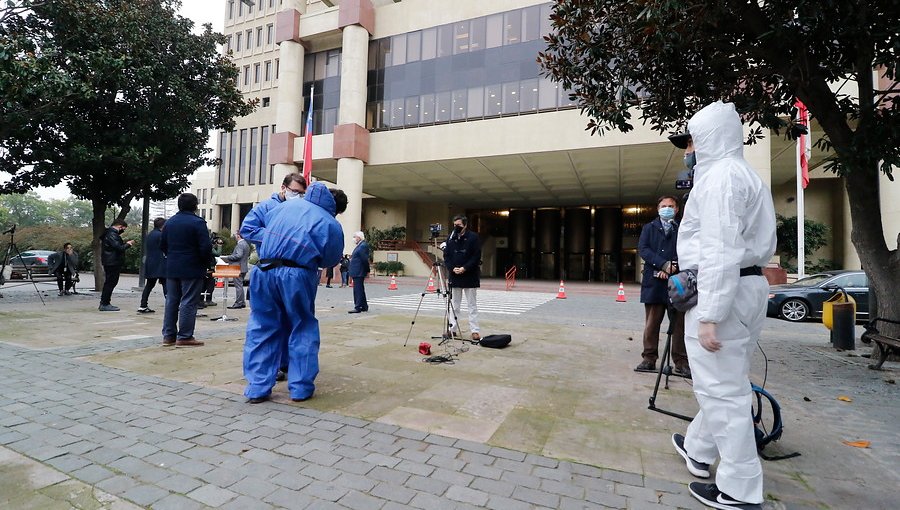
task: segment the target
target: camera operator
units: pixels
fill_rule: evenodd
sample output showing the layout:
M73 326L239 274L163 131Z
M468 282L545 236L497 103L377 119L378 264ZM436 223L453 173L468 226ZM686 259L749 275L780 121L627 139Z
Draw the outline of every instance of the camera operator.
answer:
M445 265L448 271L448 282L451 294L453 313L449 315L450 324L449 333L453 335L459 335L460 331L456 319L456 314L460 307L463 294L465 295L469 310L468 317L472 341L480 341L476 295L477 289L480 285L480 265L482 252L478 234L467 229L468 219L463 215L456 215L453 220L454 229L447 240L444 250Z
M669 276L677 272L677 256L676 249L678 224L675 218L678 211L677 200L672 195L659 197L657 204L658 217L643 226L639 241L639 253L644 262L641 285L640 301L645 304L645 327L643 337L642 361L634 370L640 372L655 372L658 357L659 334L662 321L668 308L668 298L667 285ZM675 365L673 374L684 377L690 377L691 373L684 343L684 314L673 310L669 319L675 321L672 339L672 355Z

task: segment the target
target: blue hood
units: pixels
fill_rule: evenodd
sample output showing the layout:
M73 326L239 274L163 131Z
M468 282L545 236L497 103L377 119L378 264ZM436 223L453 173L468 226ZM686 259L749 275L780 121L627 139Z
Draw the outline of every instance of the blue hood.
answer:
M330 190L321 182L315 182L308 187L305 194L304 199L314 204L319 206L329 212L332 216L336 216L336 203Z

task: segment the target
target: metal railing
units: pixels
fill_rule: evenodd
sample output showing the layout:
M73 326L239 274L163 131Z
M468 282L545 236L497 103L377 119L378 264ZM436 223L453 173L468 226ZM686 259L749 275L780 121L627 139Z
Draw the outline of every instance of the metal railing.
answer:
M517 266L513 266L508 270L507 270L505 274L506 286L507 291L511 289L515 286L516 280Z

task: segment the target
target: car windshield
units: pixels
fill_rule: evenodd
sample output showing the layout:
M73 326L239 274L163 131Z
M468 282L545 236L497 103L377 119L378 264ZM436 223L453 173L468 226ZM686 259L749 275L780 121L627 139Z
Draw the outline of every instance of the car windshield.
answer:
M810 287L815 286L833 277L834 275L820 274L811 276L798 280L791 285L795 285L793 286Z

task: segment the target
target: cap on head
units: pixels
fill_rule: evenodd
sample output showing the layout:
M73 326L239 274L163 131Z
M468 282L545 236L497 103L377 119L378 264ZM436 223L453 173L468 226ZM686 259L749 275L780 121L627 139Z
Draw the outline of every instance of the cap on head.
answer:
M683 133L680 133L669 136L668 139L672 144L678 148L683 150L687 149L688 145L691 141L691 134L687 132Z

